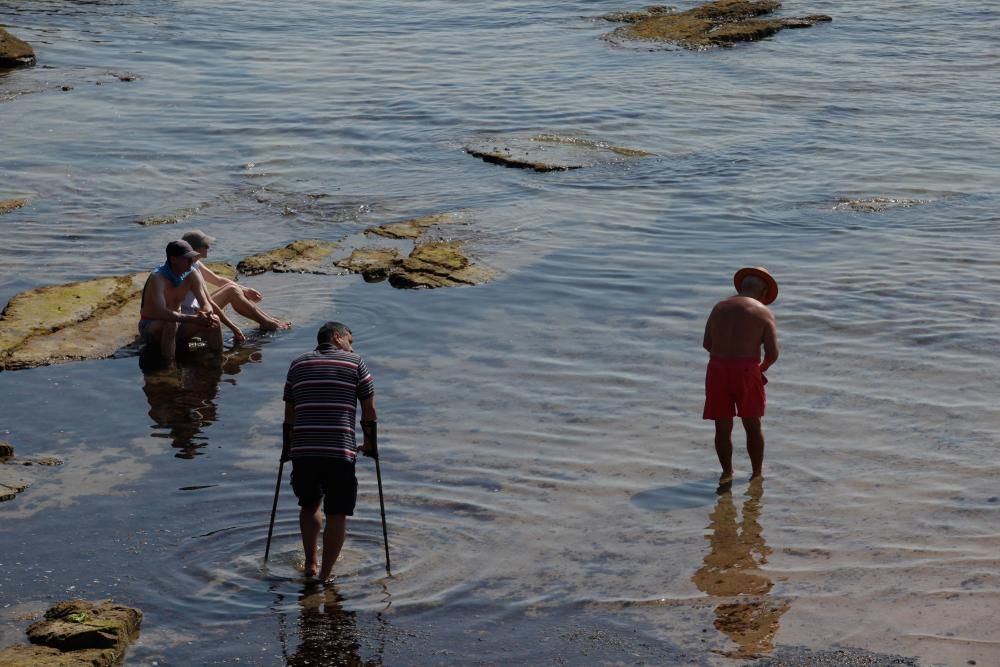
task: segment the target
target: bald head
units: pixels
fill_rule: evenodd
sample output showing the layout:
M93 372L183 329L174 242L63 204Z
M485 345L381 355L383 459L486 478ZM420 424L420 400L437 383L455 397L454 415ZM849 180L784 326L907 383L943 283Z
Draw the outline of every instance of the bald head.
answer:
M767 291L767 285L765 281L757 276L750 275L743 278L740 284L739 295L762 300Z

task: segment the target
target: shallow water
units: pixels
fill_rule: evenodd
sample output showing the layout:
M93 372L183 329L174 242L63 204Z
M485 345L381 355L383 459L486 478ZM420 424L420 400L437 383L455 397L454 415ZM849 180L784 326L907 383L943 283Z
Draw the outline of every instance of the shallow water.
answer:
M35 46L39 66L0 75L0 198L29 197L30 205L0 218L0 302L29 287L150 268L168 240L196 227L218 237L211 258L229 261L300 238L360 241L363 228L425 214L460 210L468 224L446 229L499 277L476 288L410 292L348 276L268 275L243 279L265 292L268 309L297 323L292 331L258 336L220 368L192 363L176 374L143 374L135 357L0 373L0 435L26 456L53 454L66 461L0 510L0 644L22 641L26 619L64 597L113 598L145 610L144 629L126 664L322 664L331 644L342 659L394 665L544 663L736 664L742 656L783 646L847 646L918 657L927 664L1000 663L998 492L994 269L1000 262L996 211L1000 202L996 9L990 4L785 2L784 15L831 13L834 23L781 33L760 43L704 53L615 47L599 38L615 26L589 18L625 6L611 2L369 3L40 2L0 6L0 23ZM331 316L348 323L376 378L393 577L385 579L377 492L370 460L359 463L360 495L334 592L303 589L294 498L283 487L269 570L260 569L275 479L285 370ZM768 265L782 285L776 312L784 351L770 381L765 487L754 491L740 474L730 494L713 495L712 426L700 420L704 317L739 265ZM654 152L655 157L542 174L492 166L462 153L464 143L542 133L581 137ZM873 215L833 210L839 199L878 196L927 201ZM141 227L139 218L180 214L178 225Z

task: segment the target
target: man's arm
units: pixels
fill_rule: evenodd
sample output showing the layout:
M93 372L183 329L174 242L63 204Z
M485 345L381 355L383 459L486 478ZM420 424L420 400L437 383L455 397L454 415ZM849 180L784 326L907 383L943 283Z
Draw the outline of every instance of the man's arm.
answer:
M294 428L295 414L294 402L286 399L285 404L284 416L282 428L282 448L281 461L287 461L291 458L290 453L292 442L292 432Z
M712 316L710 315L706 323L703 341L703 345L704 349L710 353L712 352L712 343L711 330Z
M375 406L375 400L374 393L368 397L361 400L361 406L362 410L361 419L361 423L364 436L362 451L364 455L376 458L378 457L377 441L377 416Z
M765 320L762 342L764 350L764 359L760 366L761 372L765 371L777 361L779 356L779 349L777 337L776 321L772 313L767 310L767 316Z

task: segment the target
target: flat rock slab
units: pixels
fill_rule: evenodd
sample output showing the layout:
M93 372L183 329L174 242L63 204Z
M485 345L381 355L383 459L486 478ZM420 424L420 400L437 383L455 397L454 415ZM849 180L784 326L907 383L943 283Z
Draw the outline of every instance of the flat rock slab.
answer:
M615 146L605 142L585 138L552 134L543 134L525 138L489 139L464 146L464 151L489 163L499 164L507 167L527 169L542 172L571 170L601 164L620 162L624 160L652 155L645 151Z
M142 286L149 274L143 272L122 276L115 276L33 289L14 296L0 314L0 370L14 370L77 360L109 358L136 340ZM224 275L236 275L230 265L211 263L210 268Z
M118 663L121 657L120 653L112 649L93 649L64 652L54 648L34 645L15 645L0 649L0 665L7 667L109 667Z
M208 207L208 204L203 204L193 207L180 209L168 215L154 215L139 219L134 222L143 226L155 226L169 224L175 224L198 213L202 210ZM115 75L119 80L128 81L135 80L131 78L127 79L121 77L125 75Z
M648 41L672 43L691 50L697 50L763 39L787 28L806 28L821 22L832 21L831 17L824 15L812 15L800 17L757 19L773 12L782 5L778 0L716 0L682 12L675 12L665 6L650 6L644 10L615 12L601 17L609 21L628 23L604 36L610 41Z
M877 213L896 208L907 208L929 203L927 200L898 198L878 197L873 198L849 200L844 198L833 206L833 210L840 211L850 211L866 213Z
M116 604L109 600L96 603L83 600L68 600L57 604L46 611L44 619L29 626L27 630L29 642L66 652L93 649L109 649L119 654L137 637L143 614L140 610Z
M325 262L336 246L333 242L314 240L297 240L286 246L250 256L239 262L237 269L242 273L248 275L254 275L270 271L281 273L311 273L324 274L330 271L324 267Z
M393 248L355 248L349 257L338 262L337 266L353 273L361 274L365 282L377 282L386 279L392 267L400 258L399 250Z
M470 260L461 252L462 244L458 241L442 241L416 245L408 258L396 262L389 272L388 281L393 287L402 289L433 288L476 285L488 281L492 276L488 271L471 265Z
M0 215L5 214L18 209L29 203L27 199L9 199L7 200L0 200Z
M415 239L420 237L428 228L457 222L461 220L457 215L447 213L438 214L411 219L403 222L372 227L365 230L365 234L395 239Z
M0 28L0 68L10 68L33 65L35 62L35 55L31 46L18 38L12 35L2 28Z

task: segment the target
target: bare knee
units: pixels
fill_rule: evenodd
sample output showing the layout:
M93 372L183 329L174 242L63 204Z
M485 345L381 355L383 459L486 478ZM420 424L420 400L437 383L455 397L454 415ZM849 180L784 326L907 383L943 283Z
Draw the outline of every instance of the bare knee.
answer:
M762 434L761 422L760 418L742 418L742 422L744 429L748 435L756 435L758 436Z

